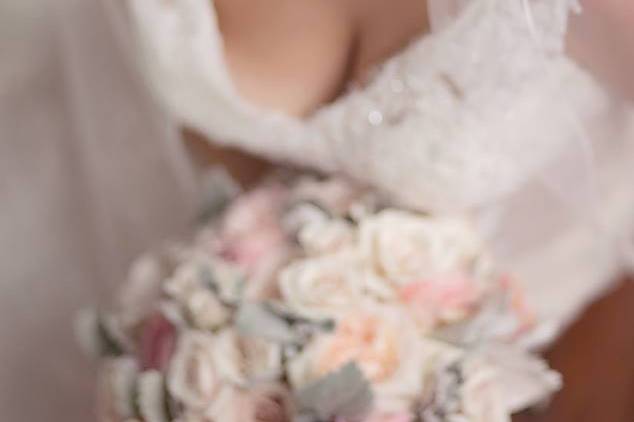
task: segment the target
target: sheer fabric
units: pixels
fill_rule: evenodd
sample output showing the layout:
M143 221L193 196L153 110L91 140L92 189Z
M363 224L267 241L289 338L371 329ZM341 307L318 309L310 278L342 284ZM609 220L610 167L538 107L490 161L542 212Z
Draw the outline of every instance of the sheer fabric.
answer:
M80 307L108 298L135 255L186 229L195 205L194 185L174 127L152 103L127 58L127 42L105 5L113 2L60 1L50 2L19 0L0 2L0 50L2 54L0 69L0 328L0 406L3 421L94 421L92 365L80 352L73 335L73 318Z

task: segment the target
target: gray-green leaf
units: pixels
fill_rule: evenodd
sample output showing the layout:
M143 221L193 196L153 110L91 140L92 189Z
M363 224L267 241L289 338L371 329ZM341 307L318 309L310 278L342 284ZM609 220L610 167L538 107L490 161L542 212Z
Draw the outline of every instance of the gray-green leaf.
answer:
M243 335L263 338L272 341L280 343L291 343L295 341L296 337L290 324L271 310L265 303L243 303L238 310L235 323L239 333Z
M298 421L327 421L338 417L348 421L359 421L364 419L372 409L373 403L373 395L370 384L366 379L356 363L351 362L340 369L323 377L299 390L296 395L296 401L299 412Z

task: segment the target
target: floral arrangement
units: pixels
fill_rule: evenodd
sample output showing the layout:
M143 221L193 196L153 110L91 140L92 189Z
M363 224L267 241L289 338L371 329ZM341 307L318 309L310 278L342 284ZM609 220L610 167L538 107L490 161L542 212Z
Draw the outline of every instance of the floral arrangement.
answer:
M82 344L101 358L100 416L104 421L190 422L508 422L510 413L544 400L559 387L559 378L538 359L512 345L533 326L533 316L511 277L498 271L467 219L436 217L388 207L377 195L339 178L321 179L308 177L274 178L248 192L233 195L230 189L217 189L207 215L209 219L191 242L171 245L139 259L109 312L85 312L77 323Z

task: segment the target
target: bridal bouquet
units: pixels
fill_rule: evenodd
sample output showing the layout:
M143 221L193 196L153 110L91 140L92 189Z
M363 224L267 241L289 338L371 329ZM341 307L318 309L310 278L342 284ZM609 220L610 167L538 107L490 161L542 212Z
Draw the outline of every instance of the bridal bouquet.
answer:
M377 196L342 179L277 178L248 192L231 196L230 190L218 190L210 204L207 221L191 242L170 245L139 259L109 312L85 312L77 323L83 345L101 358L100 416L104 421L187 422L508 422L510 413L545 399L559 384L559 378L539 360L512 346L533 324L532 314L511 277L497 270L467 219L435 217L385 206Z

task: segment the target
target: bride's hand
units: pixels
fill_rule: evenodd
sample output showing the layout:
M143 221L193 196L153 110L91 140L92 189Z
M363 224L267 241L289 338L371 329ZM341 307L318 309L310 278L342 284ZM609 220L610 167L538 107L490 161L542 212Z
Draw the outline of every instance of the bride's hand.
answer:
M630 0L580 0L584 12L573 17L568 39L568 49L581 65L591 70L595 76L611 89L630 100L634 100L634 44L634 2Z

